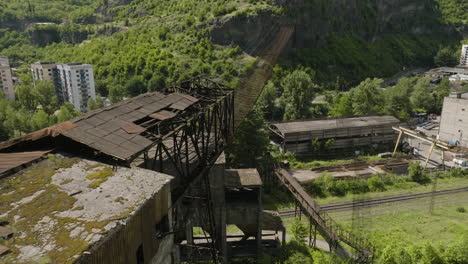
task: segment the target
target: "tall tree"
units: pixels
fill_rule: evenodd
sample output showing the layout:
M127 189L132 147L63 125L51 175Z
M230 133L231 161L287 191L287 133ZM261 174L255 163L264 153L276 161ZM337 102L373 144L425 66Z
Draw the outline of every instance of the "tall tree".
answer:
M38 130L49 126L49 117L46 112L41 109L34 114L32 119L33 127L34 130Z
M54 85L50 82L46 81L36 81L35 85L34 94L35 97L39 106L43 107L42 108L46 113L50 115L54 113L57 109L58 107L58 103L57 98L55 93L55 89Z
M258 108L254 108L245 121L238 127L236 134L227 149L229 159L231 164L235 165L236 167L247 168L257 168L261 169L268 161L268 153L270 150L270 142L266 125L263 118L263 113Z
M312 82L310 75L305 72L301 70L296 70L285 77L281 84L284 91L281 99L284 106L285 107L283 119L286 120L290 120L303 119L309 117L310 113L309 111L312 104L314 98L315 92L318 88L318 86Z
M350 97L352 102L353 112L356 116L357 115L380 114L383 109L384 99L382 90L381 85L384 80L375 78L373 79L369 78L362 82L356 87L350 90Z
M333 116L337 117L342 116L352 116L354 113L351 99L349 94L343 93L341 93L336 96L333 99L332 103L332 107L330 111L330 115Z
M415 112L428 112L434 109L434 104L435 102L430 90L430 79L425 77L426 78L422 78L418 79L417 83L415 84L413 92L410 98Z
M401 78L397 85L392 87L388 87L385 92L385 111L387 114L395 116L401 120L406 121L410 118L410 114L412 110L411 104L410 97L415 80L408 78Z

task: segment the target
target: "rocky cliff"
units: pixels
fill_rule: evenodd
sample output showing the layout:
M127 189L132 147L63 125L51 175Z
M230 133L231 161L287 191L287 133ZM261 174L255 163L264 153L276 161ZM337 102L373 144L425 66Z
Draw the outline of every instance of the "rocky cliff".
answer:
M254 14L241 14L220 20L211 32L214 42L225 45L232 43L239 45L247 52L256 55L256 46L261 45L269 35L278 31L280 25L292 25L297 29L290 46L297 48L316 48L326 43L332 33L357 35L370 42L374 41L386 34L403 34L401 33L446 36L453 37L456 32L450 27L439 22L441 17L433 0L327 0L293 1L278 0L277 4L283 6L284 10L283 14L279 15L267 10Z

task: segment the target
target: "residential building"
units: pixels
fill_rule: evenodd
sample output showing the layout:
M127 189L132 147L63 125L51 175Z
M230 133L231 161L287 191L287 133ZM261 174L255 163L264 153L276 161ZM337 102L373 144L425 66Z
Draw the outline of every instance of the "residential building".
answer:
M31 69L34 82L41 80L48 81L54 84L56 95L59 103L63 104L66 99L66 94L61 84L59 72L57 68L57 64L53 62L37 62L32 64L31 65Z
M92 99L96 99L95 85L92 65L79 63L69 63L67 64L58 64L57 67L60 76L60 80L63 90L65 94L64 99L70 102L74 105L75 109L82 112L86 112L88 108L88 100L92 98Z
M0 85L3 89L3 93L5 94L5 98L9 100L14 100L15 98L13 80L12 72L10 66L8 58L4 56L0 56Z
M273 141L279 144L282 152L290 152L298 154L305 154L311 151L311 140L317 140L322 143L331 139L333 143L326 148L331 149L342 149L369 145L378 144L388 144L396 141L396 135L392 127L400 124L399 120L392 116L362 116L364 117L341 118L313 120L302 120L277 123L271 125L270 130L272 134Z
M463 45L462 48L460 60L460 65L463 66L468 66L468 45Z

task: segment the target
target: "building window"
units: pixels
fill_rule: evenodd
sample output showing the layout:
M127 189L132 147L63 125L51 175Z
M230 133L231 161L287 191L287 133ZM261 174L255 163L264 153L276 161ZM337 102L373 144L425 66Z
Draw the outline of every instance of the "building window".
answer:
M144 264L144 254L142 245L141 243L137 250L136 255L136 263L139 264Z

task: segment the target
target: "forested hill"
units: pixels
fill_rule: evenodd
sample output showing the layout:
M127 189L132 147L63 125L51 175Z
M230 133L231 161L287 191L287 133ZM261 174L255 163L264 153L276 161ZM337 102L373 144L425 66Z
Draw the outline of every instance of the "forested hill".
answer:
M80 62L93 64L97 90L100 95L108 97L113 102L148 91L158 90L169 84L197 75L217 76L234 88L255 64L257 54L251 53L247 48L258 44L258 40L275 31L273 25L281 22L296 26L297 32L281 64L283 68L310 67L317 72L317 81L324 84L340 79L345 84L352 84L372 76L386 77L406 67L433 64L433 57L441 47L454 48L461 38L459 33L465 20L466 12L452 12L448 10L466 10L466 2L458 0L440 0L440 6L433 0L310 0L300 1L266 0L98 0L22 0L20 1L0 1L0 55L8 55L13 66L19 69L21 85L17 89L18 100L14 102L0 101L0 138L11 137L37 129L58 121L53 113L58 107L42 107L47 113L36 111L45 102L31 101L31 95L39 92L30 87L29 64L35 61Z

